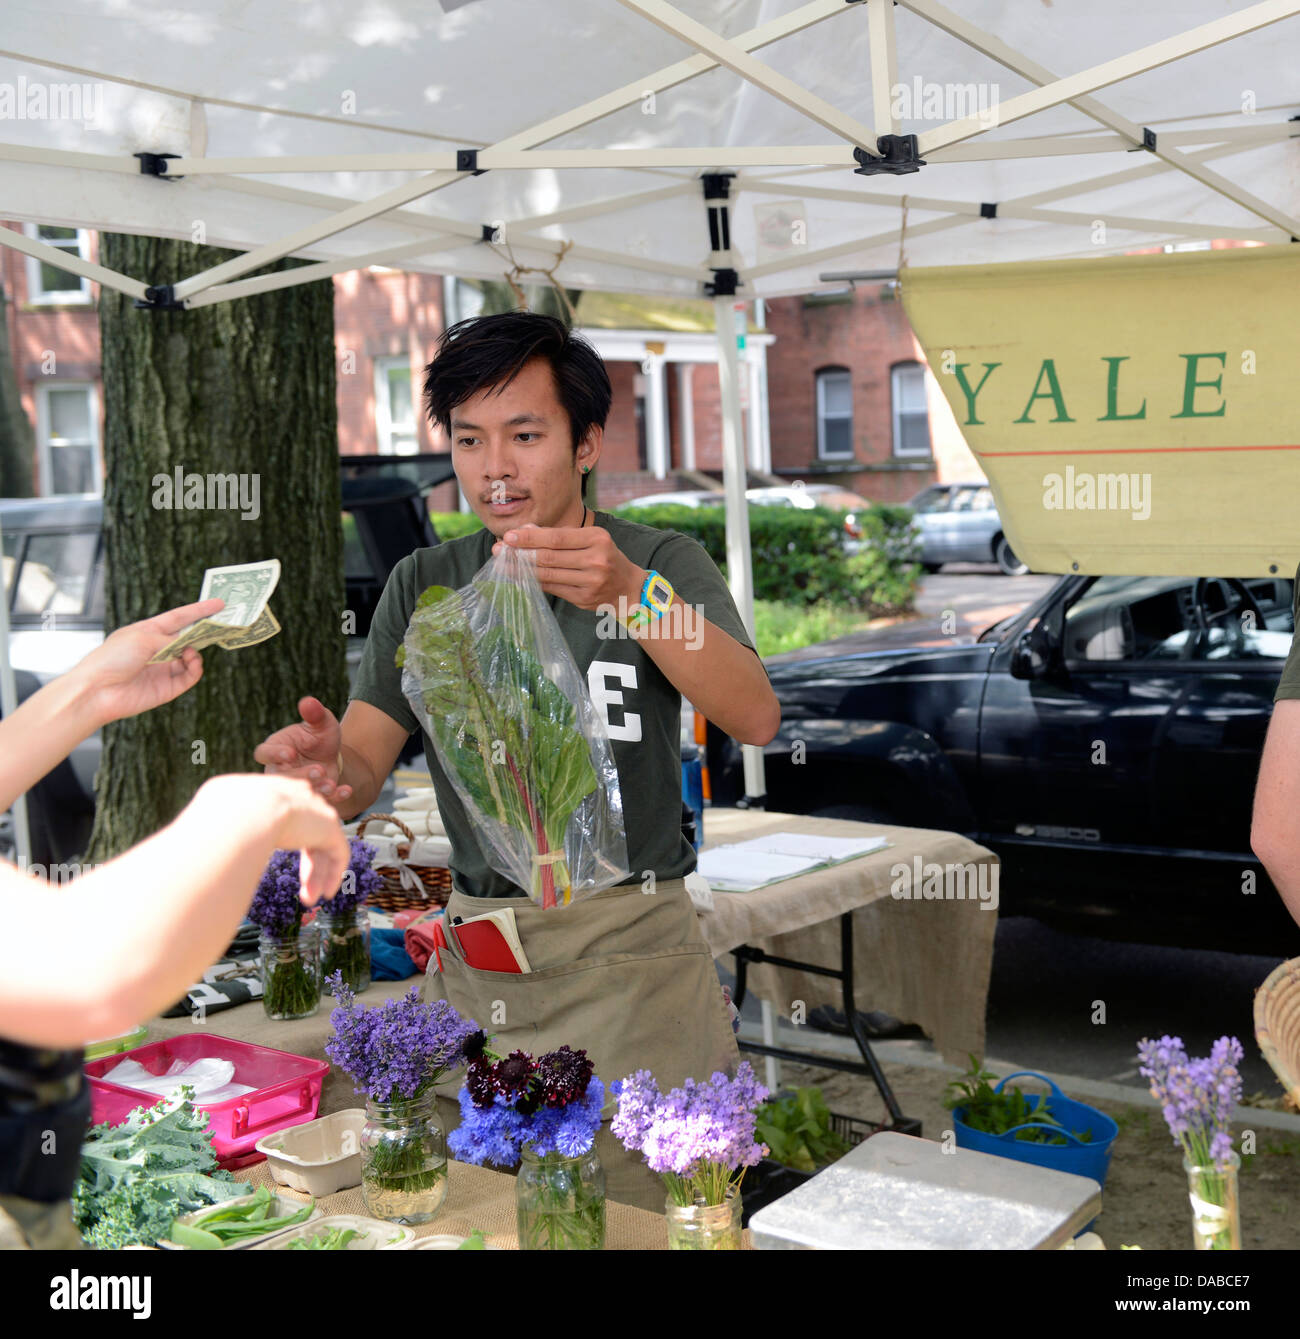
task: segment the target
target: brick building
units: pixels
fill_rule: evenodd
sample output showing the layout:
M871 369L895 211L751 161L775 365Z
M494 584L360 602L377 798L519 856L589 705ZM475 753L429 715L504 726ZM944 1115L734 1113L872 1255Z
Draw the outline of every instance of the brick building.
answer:
M981 475L923 358L892 286L876 283L838 293L753 303L739 312L745 445L751 483L827 480L876 500L903 501L934 480ZM711 302L582 294L577 324L607 361L615 394L602 459L593 480L600 506L610 507L642 494L708 486L722 477L720 406ZM434 341L445 325L480 309L481 285L373 266L334 278L340 453L398 453L449 450L447 440L421 416L419 386ZM36 432L34 487L39 494L102 489L99 335L93 285L7 248L0 253L12 354L21 402ZM95 259L96 235L82 230L7 223L58 247ZM436 511L461 506L457 486L449 482L431 500Z

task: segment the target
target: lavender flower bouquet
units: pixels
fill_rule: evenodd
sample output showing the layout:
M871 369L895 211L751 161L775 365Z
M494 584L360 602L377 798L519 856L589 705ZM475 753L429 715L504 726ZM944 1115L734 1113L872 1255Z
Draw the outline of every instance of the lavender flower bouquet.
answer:
M368 1210L377 1217L405 1223L428 1222L436 1213L446 1194L446 1139L436 1108L435 1084L484 1050L485 1037L473 1020L464 1018L445 1000L422 1003L416 986L403 997L373 1008L361 1008L339 972L329 981L338 1002L330 1017L335 1032L325 1046L325 1055L354 1079L355 1091L367 1097L367 1121L362 1133L362 1191Z
M662 1096L650 1070L640 1070L610 1086L619 1103L610 1129L629 1150L642 1152L650 1169L662 1176L668 1191L670 1249L738 1249L740 1245L739 1211L741 1182L746 1168L757 1164L769 1149L754 1139L758 1107L768 1098L768 1090L759 1083L748 1061L740 1062L734 1080L717 1071L706 1083L692 1080Z
M606 1091L585 1051L563 1046L536 1059L520 1049L496 1061L486 1051L471 1061L459 1096L462 1122L449 1136L449 1148L461 1161L511 1166L523 1160L515 1185L520 1249L600 1249L604 1244L605 1220L604 1175L593 1147Z
M261 928L261 941L259 950L264 1008L272 1019L290 1019L309 1016L320 1006L320 968L318 935L314 929L300 930L303 908L300 898L300 859L298 851L275 851L257 885L248 917Z
M322 928L322 973L328 980L337 970L354 993L360 993L369 985L371 971L368 924L364 918L364 907L370 895L382 888L382 879L372 866L377 847L355 837L349 839L350 859L339 888L332 900L320 903L318 914Z
M1230 1126L1231 1112L1242 1096L1242 1080L1238 1067L1245 1051L1236 1037L1221 1036L1212 1046L1210 1057L1189 1059L1180 1037L1165 1036L1155 1041L1143 1039L1139 1044L1140 1073L1150 1080L1150 1092L1160 1103L1175 1144L1183 1149L1193 1213L1197 1249L1240 1249L1240 1235L1235 1175L1240 1161L1233 1150Z

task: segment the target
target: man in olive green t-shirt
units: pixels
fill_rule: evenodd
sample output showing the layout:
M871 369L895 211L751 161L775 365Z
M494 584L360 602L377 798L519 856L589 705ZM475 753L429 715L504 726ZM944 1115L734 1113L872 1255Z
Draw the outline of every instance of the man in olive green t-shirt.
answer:
M376 798L416 723L393 660L420 592L433 583L462 587L503 541L535 549L539 581L608 729L618 769L632 877L677 878L694 868L694 852L681 833L680 700L683 695L707 718L742 743L767 744L779 729L780 707L722 577L700 544L688 537L589 511L582 498L586 473L599 457L611 396L609 378L597 353L552 317L516 312L464 321L446 332L426 375L425 404L432 419L451 433L453 462L461 488L486 529L407 557L393 570L376 611L350 703L341 723L315 698L300 702L301 723L276 731L253 754L270 771L306 777L348 817L366 810ZM425 750L452 848L450 863L457 888L472 896L504 896L518 891L489 864L426 736ZM648 577L655 571L673 586L671 604L662 615L645 606L644 625L632 629L610 615L638 613Z
M1273 711L1263 751L1255 795L1251 845L1283 899L1294 920L1300 925L1300 572L1298 568L1293 593L1293 611L1296 633L1275 694Z
M568 907L540 907L490 864L474 823L455 793L426 734L425 751L450 843L453 886L444 916L448 945L428 964L422 997L445 1000L490 1032L497 1055L523 1049L536 1056L564 1045L586 1051L605 1083L649 1068L664 1090L739 1067L737 1043L715 967L682 877L694 869L695 856L681 829L680 714L682 696L740 742L763 746L777 734L780 706L720 574L696 540L589 511L582 497L585 474L599 457L612 390L600 356L553 318L515 311L465 322L446 331L427 371L424 400L431 419L451 434L453 463L461 487L486 529L407 557L393 570L376 611L350 703L341 723L314 698L301 700L302 722L272 734L254 754L268 768L306 777L347 816L370 807L416 723L393 660L420 592L433 583L460 588L505 544L531 548L540 585L606 726L618 774L630 877ZM594 1140L610 1199L662 1211L664 1185L603 1123ZM514 974L489 969L466 953L455 926L500 911L511 917L531 970ZM446 1129L456 1128L460 1111L448 1092L437 1097Z

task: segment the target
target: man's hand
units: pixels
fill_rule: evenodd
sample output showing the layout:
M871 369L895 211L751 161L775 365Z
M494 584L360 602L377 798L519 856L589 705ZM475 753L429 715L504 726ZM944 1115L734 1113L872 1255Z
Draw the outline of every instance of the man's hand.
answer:
M341 746L341 727L335 716L314 697L305 697L297 704L303 721L275 732L254 749L253 759L264 766L268 774L295 777L307 780L318 793L333 800L347 799L352 793L352 787L340 783L339 759Z
M171 701L195 685L203 673L200 653L188 647L178 659L151 665L146 663L184 628L223 609L224 602L216 598L179 607L115 630L69 674L82 684L94 715L102 723L133 716Z
M633 563L615 544L609 532L602 527L542 528L528 522L493 545L493 554L507 547L530 551L534 557L536 574L544 592L567 600L580 608L596 612L603 606L611 606L622 616L638 606L647 571Z

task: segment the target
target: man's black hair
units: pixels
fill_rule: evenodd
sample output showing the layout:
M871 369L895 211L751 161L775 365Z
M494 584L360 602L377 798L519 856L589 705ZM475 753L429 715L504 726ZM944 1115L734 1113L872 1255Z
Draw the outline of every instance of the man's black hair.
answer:
M604 427L611 406L612 386L602 359L593 347L556 317L524 311L514 311L465 319L446 329L438 339L436 355L426 368L423 399L428 421L451 434L450 419L455 407L484 389L508 385L531 358L544 357L550 363L558 396L568 415L575 452L591 426ZM582 497L586 496L587 476L582 476Z

